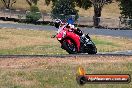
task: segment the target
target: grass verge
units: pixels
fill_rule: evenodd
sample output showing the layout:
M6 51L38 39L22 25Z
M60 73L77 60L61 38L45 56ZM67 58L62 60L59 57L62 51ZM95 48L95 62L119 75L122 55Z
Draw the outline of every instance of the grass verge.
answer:
M132 57L130 56L88 56L90 57L86 57L62 58L45 58L47 57L39 58L18 58L20 59L14 58L4 58L0 60L0 87L3 88L80 88L80 85L77 84L76 80L76 76L77 70L79 66L83 66L88 74L130 74L132 77L132 68L131 70L132 65L131 60L132 62ZM81 88L126 88L130 88L132 87L132 83L128 83L130 84L87 84L83 86L81 86Z
M14 29L0 29L0 53L1 55L18 54L29 54L31 55L36 54L40 55L41 54L67 54L67 52L66 51L61 49L60 46L59 42L55 38L51 38L51 34L52 35L56 33L53 31L31 30L26 30L20 29L22 30ZM124 50L132 50L132 39L112 37L111 36L107 36L91 35L92 39L96 45L98 50L98 52L110 52Z

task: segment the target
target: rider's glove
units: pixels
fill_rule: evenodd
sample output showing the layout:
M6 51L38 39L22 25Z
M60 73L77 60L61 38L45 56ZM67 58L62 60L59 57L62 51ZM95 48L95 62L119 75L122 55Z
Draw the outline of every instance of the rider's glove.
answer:
M55 38L56 36L57 35L52 35L51 38Z

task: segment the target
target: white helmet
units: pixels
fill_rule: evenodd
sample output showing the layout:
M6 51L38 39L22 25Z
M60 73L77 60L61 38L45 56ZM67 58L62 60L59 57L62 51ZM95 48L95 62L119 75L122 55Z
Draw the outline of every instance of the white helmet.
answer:
M60 19L56 19L55 22L55 27L58 28L59 28L59 27L62 22Z

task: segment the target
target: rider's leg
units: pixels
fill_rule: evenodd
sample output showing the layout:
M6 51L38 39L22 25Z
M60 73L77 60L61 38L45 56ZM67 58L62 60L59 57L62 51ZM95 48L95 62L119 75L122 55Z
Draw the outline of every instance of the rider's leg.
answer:
M81 37L84 42L84 43L88 43L90 39L90 38L87 33L86 36L84 33L83 35L82 29L81 31L78 27L76 30L74 30L75 33Z
M77 35L82 36L83 34L83 32L78 28L75 30L74 31Z

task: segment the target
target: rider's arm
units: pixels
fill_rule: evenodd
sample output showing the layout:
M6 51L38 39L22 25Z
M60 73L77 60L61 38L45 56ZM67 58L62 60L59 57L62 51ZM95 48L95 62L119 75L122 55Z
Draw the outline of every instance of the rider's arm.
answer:
M57 34L64 29L67 25L67 24L60 26L56 32L57 33L54 35L52 35L51 38L55 38L56 36L56 34Z

